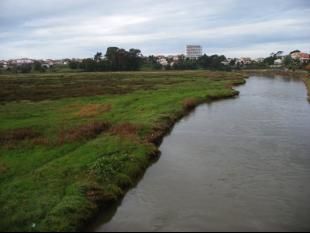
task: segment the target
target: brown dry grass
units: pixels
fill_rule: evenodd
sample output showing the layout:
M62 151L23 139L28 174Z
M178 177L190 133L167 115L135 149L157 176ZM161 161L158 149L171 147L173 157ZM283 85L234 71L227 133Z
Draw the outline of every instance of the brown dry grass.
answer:
M103 187L96 186L92 186L94 187L89 187L85 194L88 200L94 203L102 203L106 201L107 202L111 201L115 201L116 199L115 195L113 195L108 192L107 192L101 188Z
M76 115L80 117L94 117L98 116L98 115L103 113L108 112L111 110L111 105L109 104L89 104L87 105L82 107Z
M33 139L37 138L41 136L42 135L31 128L20 128L18 129L10 130L8 131L0 132L0 144L14 144L21 141Z
M0 174L1 174L5 173L8 169L7 166L2 163L0 163Z
M139 128L139 126L129 123L121 123L123 124L119 124L111 128L112 135L113 134L115 134L120 136L129 137L137 136Z
M44 146L50 145L50 140L48 138L41 136L43 137L39 137L35 138L31 141L33 143L31 144L38 145L46 145Z
M60 144L62 144L66 142L71 142L83 140L87 140L95 138L100 134L108 129L109 129L110 125L108 123L104 122L92 122L82 125L78 126L68 130L63 130L59 133L58 140Z
M189 98L182 101L184 102L182 103L184 110L188 111L194 109L201 101L198 99L193 98Z

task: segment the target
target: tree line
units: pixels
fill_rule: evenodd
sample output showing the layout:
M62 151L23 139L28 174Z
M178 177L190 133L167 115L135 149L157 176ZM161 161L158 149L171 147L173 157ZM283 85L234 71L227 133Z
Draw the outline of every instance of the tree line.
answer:
M142 64L142 55L140 49L130 49L129 51L116 47L109 47L106 52L105 57L101 52L97 52L93 58L84 59L80 62L72 60L69 64L70 69L80 69L87 72L104 71L135 71L139 70Z
M310 66L297 59L293 59L290 55L296 52L301 52L298 50L294 50L288 56L283 56L284 52L280 51L274 53L260 61L252 61L244 63L238 59L228 59L223 55L211 55L209 56L205 54L197 59L190 59L183 55L180 55L176 57L158 57L154 56L144 57L139 49L132 49L128 50L116 47L108 47L104 56L102 52L98 52L91 58L80 60L71 60L68 65L54 66L47 65L39 61L36 61L32 64L11 65L7 71L14 73L47 72L46 71L54 72L66 70L66 68L72 70L88 72L123 71L154 70L195 70L200 69L228 71L242 69L267 69L273 66L278 59L282 59L282 67L294 70L297 69L304 69ZM164 63L160 62L160 59L164 59Z

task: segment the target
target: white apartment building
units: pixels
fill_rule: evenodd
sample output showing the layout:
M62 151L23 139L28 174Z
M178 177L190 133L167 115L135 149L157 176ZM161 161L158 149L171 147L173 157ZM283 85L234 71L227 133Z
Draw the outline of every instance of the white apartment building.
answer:
M202 56L203 51L202 50L202 46L198 45L187 45L186 50L187 58L193 59L197 59Z

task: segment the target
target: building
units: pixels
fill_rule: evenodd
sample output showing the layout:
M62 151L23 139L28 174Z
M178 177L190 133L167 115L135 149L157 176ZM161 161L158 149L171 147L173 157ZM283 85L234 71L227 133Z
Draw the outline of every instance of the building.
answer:
M5 61L0 61L0 69L7 69L8 67L8 63Z
M166 58L162 57L157 60L159 64L161 64L163 66L167 66L169 63Z
M203 51L202 50L202 46L198 45L187 45L186 50L187 58L193 59L197 59L202 56Z
M277 59L274 61L274 65L278 66L277 65L279 66L282 65L283 62L282 59Z
M300 57L301 52L293 52L295 53L291 53L291 58L295 60L299 59Z
M310 54L305 53L301 52L295 52L291 54L291 58L295 60L299 60L303 63L308 63L310 60Z
M34 62L34 60L26 58L22 58L20 59L16 59L15 62L17 65L29 64L33 64Z
M240 63L244 65L247 65L252 63L253 62L251 58L249 57L243 57L241 58L240 59Z
M169 55L168 58L170 61L177 62L179 61L182 55Z
M302 63L309 63L310 59L310 54L305 53L301 53L300 56L300 58L299 58Z

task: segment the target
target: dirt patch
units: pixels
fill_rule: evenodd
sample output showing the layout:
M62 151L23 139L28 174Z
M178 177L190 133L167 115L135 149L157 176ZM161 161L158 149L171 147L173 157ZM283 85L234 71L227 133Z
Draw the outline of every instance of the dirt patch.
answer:
M106 202L115 201L117 197L116 196L104 191L101 187L94 187L87 190L85 194L88 200L94 203L101 203Z
M66 142L72 142L76 141L92 139L97 137L100 134L105 131L109 129L110 127L109 123L103 122L93 122L85 124L69 129L70 130L63 130L59 133L58 140L60 144L62 144Z
M8 167L2 163L0 163L0 174L4 174L6 171L7 173Z
M129 123L121 123L123 124L119 124L111 128L112 135L113 134L115 134L120 136L129 137L137 136L138 134L139 126Z
M90 105L83 106L76 115L80 117L94 117L98 116L98 115L103 113L108 112L111 110L111 105L109 104L88 104Z
M42 135L38 132L37 132L31 128L18 128L20 129L16 129L3 132L0 132L0 144L14 144L21 141L34 139L39 137Z
M185 99L182 104L184 109L184 110L188 111L193 110L196 106L200 104L202 102L198 99L194 98L187 98L189 99Z

